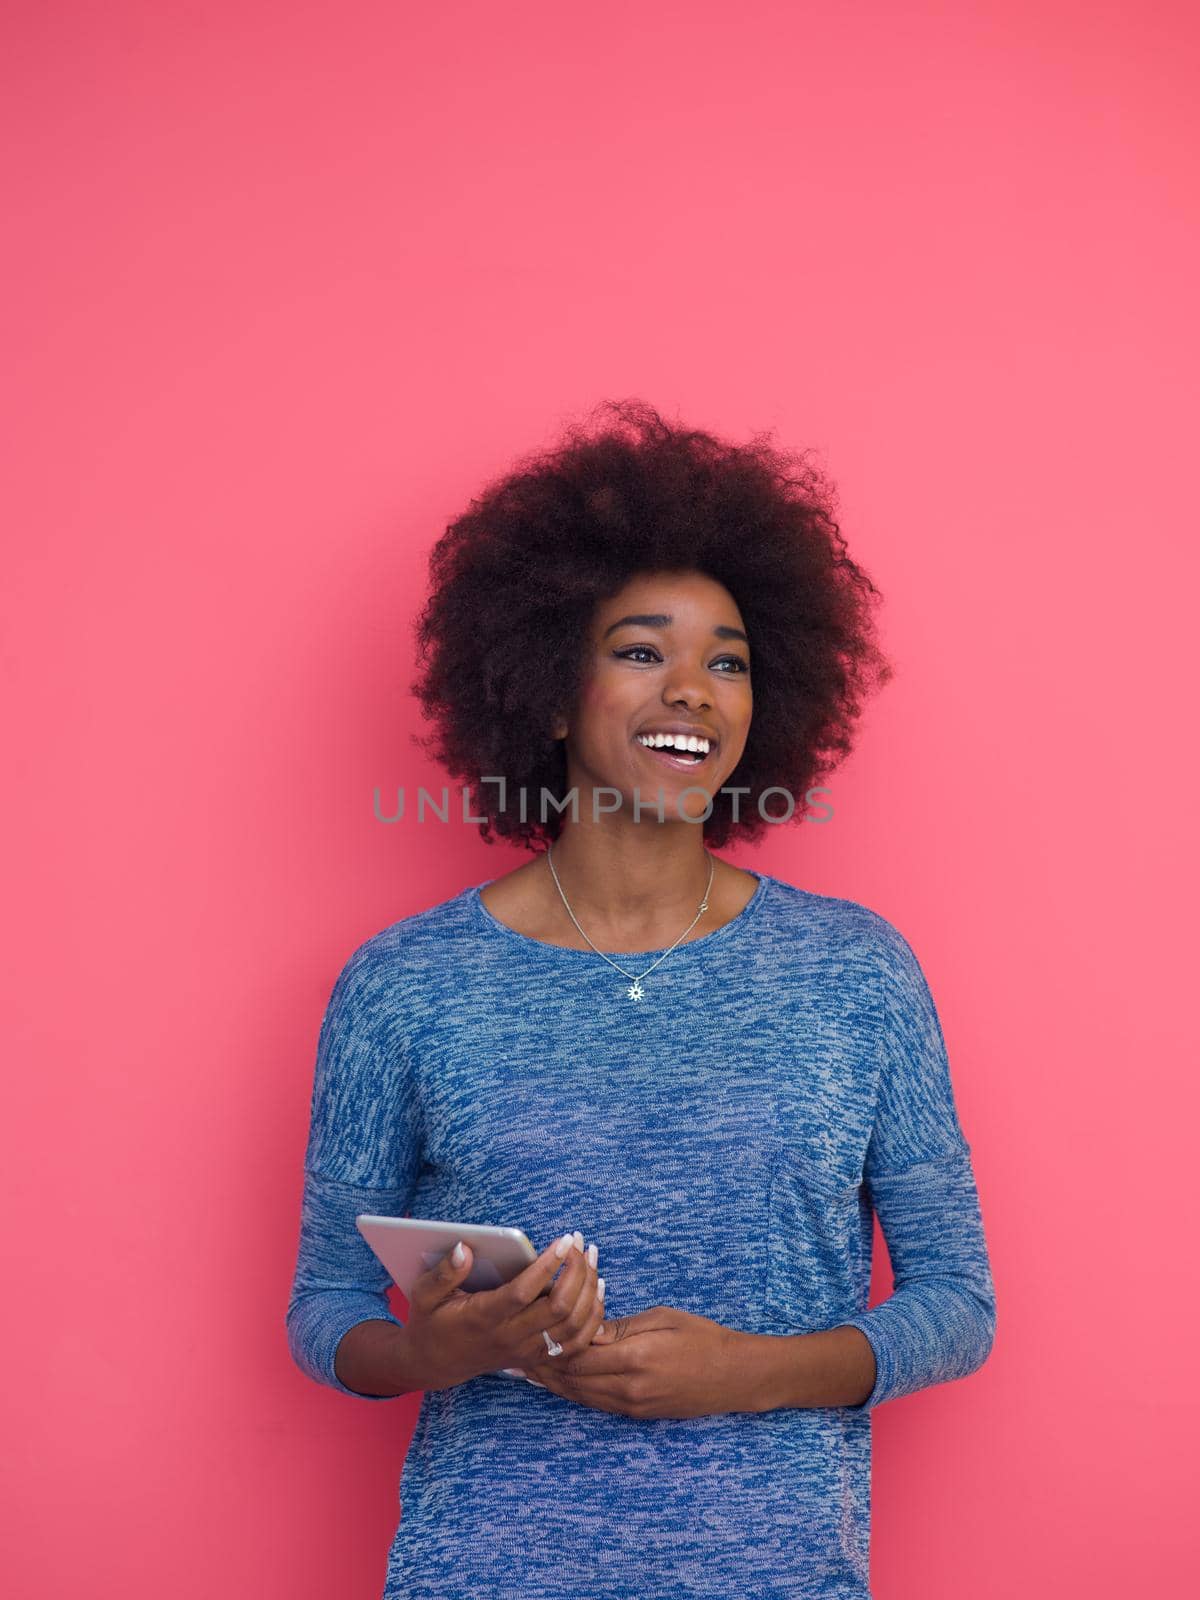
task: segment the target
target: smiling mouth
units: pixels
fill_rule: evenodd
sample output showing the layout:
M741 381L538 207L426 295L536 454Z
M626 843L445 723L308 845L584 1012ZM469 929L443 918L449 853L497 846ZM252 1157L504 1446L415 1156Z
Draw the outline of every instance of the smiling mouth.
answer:
M645 752L647 756L659 764L681 771L692 771L702 769L715 755L718 747L714 742L707 752L685 752L668 746L656 748L643 743L640 739L634 739L635 744Z

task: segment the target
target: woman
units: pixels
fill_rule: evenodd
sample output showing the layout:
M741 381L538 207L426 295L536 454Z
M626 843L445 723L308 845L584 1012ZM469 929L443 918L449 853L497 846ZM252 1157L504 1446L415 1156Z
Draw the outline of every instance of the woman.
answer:
M402 1519L388 1558L385 1597L869 1596L870 1424L879 1403L976 1371L993 1344L994 1293L968 1145L957 1116L944 1044L930 989L904 936L876 912L716 858L714 847L761 837L773 818L808 815L814 783L849 751L862 696L892 674L872 634L873 585L845 553L829 489L811 467L759 441L735 447L627 401L489 487L439 540L419 635L430 750L469 790L485 838L515 838L537 853L525 865L385 928L356 950L337 979L318 1042L299 1257L287 1321L293 1359L314 1379L367 1399L425 1392L401 1481ZM517 1225L545 1247L518 1279L492 1292L463 1293L472 1253L462 1245L417 1282L404 1326L388 1310L389 1280L353 1225L359 1212ZM892 1296L867 1310L874 1214L880 1217L896 1279Z

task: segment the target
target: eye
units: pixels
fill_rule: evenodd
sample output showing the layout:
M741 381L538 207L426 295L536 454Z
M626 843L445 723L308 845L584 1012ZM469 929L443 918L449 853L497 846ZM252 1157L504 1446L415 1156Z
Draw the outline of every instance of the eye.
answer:
M657 652L650 646L641 645L629 647L614 652L614 656L620 659L632 659L634 655L643 652L648 654L657 659ZM731 663L740 673L748 673L749 665L741 658L731 655L718 658L716 665L723 661Z

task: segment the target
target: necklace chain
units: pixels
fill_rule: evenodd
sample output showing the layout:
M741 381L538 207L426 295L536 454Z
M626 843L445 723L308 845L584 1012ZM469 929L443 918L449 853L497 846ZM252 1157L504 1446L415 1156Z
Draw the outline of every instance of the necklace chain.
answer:
M552 860L552 844L546 851L548 865L563 903L575 927L595 953L632 981L625 995L632 1000L641 1000L646 994L640 980L654 970L682 941L694 927L708 907L708 896L711 890L715 869L715 858L706 850L710 863L709 877L704 896L695 917L686 929L661 956L640 974L633 974L611 959L609 955L598 949L577 921L563 890Z

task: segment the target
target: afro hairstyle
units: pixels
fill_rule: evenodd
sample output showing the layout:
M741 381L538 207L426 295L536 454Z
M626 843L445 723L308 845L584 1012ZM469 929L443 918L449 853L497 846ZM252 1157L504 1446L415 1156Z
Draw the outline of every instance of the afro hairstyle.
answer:
M703 825L706 846L755 839L780 820L770 799L760 813L759 798L769 788L784 788L796 803L789 820L803 820L809 790L850 752L864 696L891 679L894 670L877 645L873 613L880 592L849 555L835 517L836 491L805 454L775 447L764 433L742 446L668 421L643 400L603 401L580 423L568 423L557 445L525 456L480 492L442 534L429 555L430 593L416 623L418 675L412 686L432 731L412 739L469 791L485 842L511 837L534 850L559 837L563 817L540 803L543 789L561 804L568 793L565 747L553 730L560 716L569 719L580 689L595 608L640 573L690 570L703 572L727 587L741 611L753 651L753 716L743 756L727 782L748 790L734 814L735 797L719 792ZM527 797L524 819L511 796L523 788ZM504 776L504 792L482 778Z

